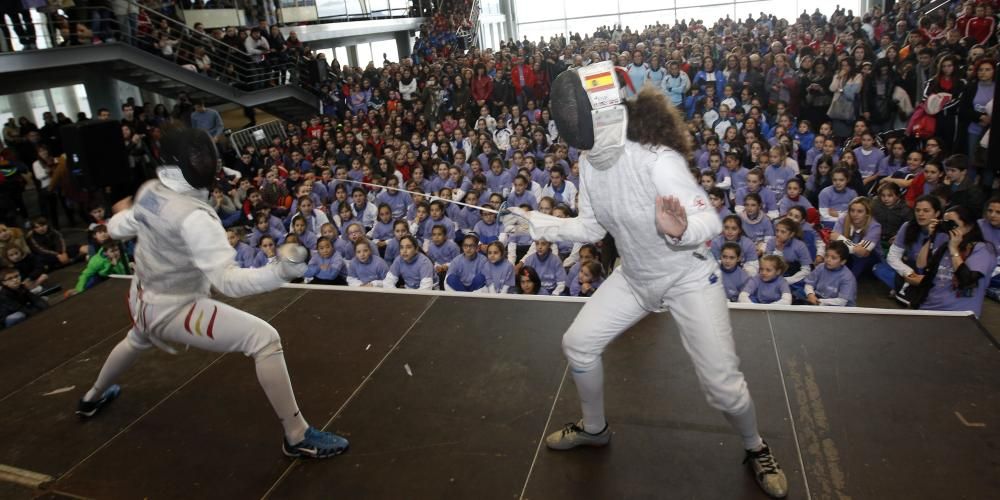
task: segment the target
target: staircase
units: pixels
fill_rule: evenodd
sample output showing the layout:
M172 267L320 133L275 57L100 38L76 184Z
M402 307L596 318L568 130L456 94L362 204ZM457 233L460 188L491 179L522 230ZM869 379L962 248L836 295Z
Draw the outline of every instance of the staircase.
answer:
M299 84L303 74L299 61L290 59L280 64L274 64L269 72L263 72L253 63L250 55L204 35L190 31L186 26L155 11L140 7L153 24L165 19L173 32L181 35L176 51L193 51L196 46L208 48L212 54L212 67L205 73L196 72L149 50L151 40L140 35L131 35L114 30L116 38L103 43L0 54L0 93L10 93L81 82L90 74L96 73L130 83L142 89L171 98L185 92L194 100L204 100L207 106L229 103L258 108L286 121L298 121L320 113L320 98ZM291 83L277 86L277 72L284 72Z

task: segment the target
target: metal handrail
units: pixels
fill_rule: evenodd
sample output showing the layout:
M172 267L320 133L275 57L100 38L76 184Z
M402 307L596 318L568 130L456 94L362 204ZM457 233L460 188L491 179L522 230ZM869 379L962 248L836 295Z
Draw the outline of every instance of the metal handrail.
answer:
M88 32L96 43L123 43L182 64L188 62L192 64L196 48L203 48L211 61L207 70L198 69L198 74L250 90L260 88L286 80L290 83L299 83L304 74L300 58L293 50L279 58L265 58L265 63L254 63L251 55L241 48L235 47L193 30L173 18L128 0L130 4L136 5L147 18L150 25L138 25L124 29L112 10L104 6L74 8L71 12L77 17L73 19L63 16L65 22L51 15L50 22L31 23L37 36L44 31L49 33L54 46L61 39L60 46L83 45L91 41L84 39ZM173 57L164 56L158 46L159 40L153 39L152 35L157 32L161 21L167 22L168 36L167 41L171 41ZM13 36L16 30L14 23L4 25ZM33 48L29 51L49 50ZM90 31L92 27L98 28L97 32ZM81 24L85 30L78 29Z
M473 0L468 18L470 28L460 27L456 30L456 35L466 40L467 47L473 47L477 45L478 40L476 34L478 26L478 18L481 11L480 0Z

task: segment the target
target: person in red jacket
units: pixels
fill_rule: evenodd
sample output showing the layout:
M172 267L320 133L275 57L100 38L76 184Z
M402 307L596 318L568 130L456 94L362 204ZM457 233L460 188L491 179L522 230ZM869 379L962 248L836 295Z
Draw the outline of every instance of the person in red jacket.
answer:
M536 84L536 77L533 70L529 64L528 65L523 58L517 60L511 71L511 79L515 92L515 96L520 107L523 109L527 101L534 98L534 88Z
M476 102L477 106L477 110L486 105L493 93L493 79L487 74L485 66L481 63L476 65L475 70L475 76L472 81L472 87L471 91L473 98Z
M993 34L996 26L994 18L986 15L986 6L982 4L977 4L975 8L975 17L969 20L966 26L965 35L974 39L977 44L985 44Z

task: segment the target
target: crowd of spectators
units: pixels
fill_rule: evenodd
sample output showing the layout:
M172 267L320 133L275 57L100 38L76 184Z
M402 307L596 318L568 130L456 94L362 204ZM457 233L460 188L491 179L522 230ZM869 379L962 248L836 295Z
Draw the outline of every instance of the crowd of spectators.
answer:
M995 3L969 0L922 15L919 2L897 1L891 11L812 13L790 21L763 14L756 18L653 24L638 30L609 26L587 35L508 42L497 51L468 47L456 31L469 17L470 3L446 1L421 32L411 57L358 68L333 61L311 86L322 95L322 113L299 123L286 123L285 134L235 152L220 140L226 168L208 198L228 232L240 267L267 265L282 242L299 242L312 251L306 282L487 292L587 296L595 292L618 258L611 237L588 244L538 241L502 225L493 214L452 203L498 208L503 203L570 218L575 214L580 152L561 143L548 109L550 84L560 72L606 59L624 67L634 88L663 92L686 116L693 150L689 164L723 223L723 232L706 246L721 263L720 275L731 301L854 306L858 280L881 280L898 300L924 309L981 311L984 296L999 288L996 245L1000 243L1000 197L996 197L996 165L986 164L997 56ZM194 105L182 99L173 111L134 107L131 130L144 129L137 156L157 161L155 130L175 120L190 125ZM26 120L8 126L17 140L38 143L47 139ZM57 187L48 215L69 197ZM119 260L94 265L94 269L122 268ZM320 59L304 46L303 57Z

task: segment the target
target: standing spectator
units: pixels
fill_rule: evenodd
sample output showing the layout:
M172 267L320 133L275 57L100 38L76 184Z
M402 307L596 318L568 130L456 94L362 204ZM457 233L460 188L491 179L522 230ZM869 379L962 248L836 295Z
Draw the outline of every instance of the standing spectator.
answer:
M536 85L536 76L532 67L522 58L517 60L510 73L510 79L513 84L514 92L515 97L519 106L523 109L528 101L535 98L534 93L534 89Z
M966 130L958 126L959 103L962 99L966 81L961 78L958 68L959 61L957 57L948 53L939 60L936 75L928 81L922 95L925 101L929 96L948 94L950 98L936 115L936 125L934 135L939 138L947 144L965 144Z
M199 100L195 104L194 112L191 113L190 123L192 128L204 130L217 142L223 139L224 124L220 114L215 109L207 108L203 100Z
M255 27L251 31L249 37L244 40L243 45L246 53L250 55L252 64L256 67L250 76L251 81L247 82L252 88L262 88L267 78L267 57L272 51L268 41L263 35L260 29Z

